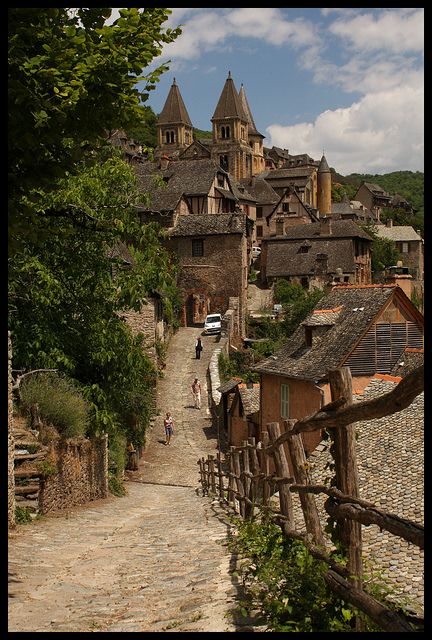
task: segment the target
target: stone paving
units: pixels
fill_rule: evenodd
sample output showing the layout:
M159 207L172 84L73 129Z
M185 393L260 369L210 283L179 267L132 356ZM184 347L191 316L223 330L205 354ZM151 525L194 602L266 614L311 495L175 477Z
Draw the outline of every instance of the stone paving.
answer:
M235 609L238 587L233 573L235 562L225 545L229 524L217 501L199 496L197 458L216 450L217 440L208 409L206 385L206 371L217 337L204 337L202 359L194 360L194 345L198 330L184 327L171 339L164 376L159 383L158 406L160 410L138 471L128 473L127 496L120 498L110 497L20 526L9 535L9 631L94 632L142 631L146 632L187 631L259 631L227 612ZM163 412L172 411L175 423L171 446L164 446ZM203 387L201 411L193 408L190 386L195 375L200 378Z

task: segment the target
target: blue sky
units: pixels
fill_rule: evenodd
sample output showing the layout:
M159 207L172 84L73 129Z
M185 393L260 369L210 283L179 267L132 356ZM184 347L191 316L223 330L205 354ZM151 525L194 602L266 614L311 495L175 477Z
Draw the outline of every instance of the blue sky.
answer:
M344 174L355 172L383 173L398 170L424 170L424 76L424 8L296 8L173 8L167 27L183 25L183 33L175 42L166 46L158 63L170 59L170 70L163 75L148 101L157 114L162 109L174 76L179 87L193 125L201 129L210 130L212 116L229 71L237 88L243 83L258 130L266 137L264 144L288 149L290 153L308 153L319 160L324 149L329 165Z

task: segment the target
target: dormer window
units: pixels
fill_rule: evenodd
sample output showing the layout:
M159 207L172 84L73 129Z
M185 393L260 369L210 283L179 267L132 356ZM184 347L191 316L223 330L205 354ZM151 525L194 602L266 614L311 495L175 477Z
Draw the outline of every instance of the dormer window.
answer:
M298 253L308 253L310 249L310 247L306 245L301 245L303 246L300 246Z

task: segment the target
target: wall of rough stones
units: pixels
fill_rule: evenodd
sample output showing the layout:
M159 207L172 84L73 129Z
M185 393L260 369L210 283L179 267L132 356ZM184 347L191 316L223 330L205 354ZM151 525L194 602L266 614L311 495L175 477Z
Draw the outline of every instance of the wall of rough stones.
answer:
M14 468L14 446L13 423L13 412L12 389L12 349L10 336L10 332L8 332L8 527L15 527L15 491Z
M91 441L83 438L77 439L60 439L50 442L46 460L57 468L57 473L41 480L39 495L39 511L43 513L64 509L100 498L108 497L108 439L106 435L102 437Z

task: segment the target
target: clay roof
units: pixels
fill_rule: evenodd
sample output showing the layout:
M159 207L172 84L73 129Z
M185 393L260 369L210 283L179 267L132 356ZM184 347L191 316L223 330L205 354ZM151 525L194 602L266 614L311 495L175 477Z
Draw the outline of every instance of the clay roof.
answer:
M318 266L317 255L324 253L328 255L328 265L325 273L334 274L339 266L344 273L354 272L355 268L353 244L351 239L341 238L330 239L328 237L312 239L310 249L305 253L300 252L300 247L304 245L304 240L300 239L295 241L289 240L283 241L272 241L271 236L267 241L268 245L267 264L267 277L273 277L311 275L315 273Z
M175 227L169 233L170 236L177 237L216 235L227 234L246 234L246 214L201 214L199 215L191 215L179 216Z
M239 385L238 389L243 406L244 412L246 416L252 415L260 410L260 384L254 384L253 388L249 388L244 385Z
M420 235L416 232L412 226L396 226L388 227L385 225L380 225L375 228L377 235L382 238L386 238L395 241L421 241L422 239Z
M247 123L247 117L243 109L242 103L236 89L230 73L229 73L214 113L211 120L230 118L237 118Z
M419 523L424 523L424 395L422 392L406 409L382 418L356 423L357 461L358 465L360 497L387 511ZM418 547L375 526L362 527L362 542L364 558L373 559L375 568L384 572L386 582L390 583L396 592L410 598L413 609L419 612L423 609L424 586L422 577L424 572L424 554ZM309 457L311 483L321 484L329 474L327 465L332 462L328 442L322 441ZM387 377L378 375L373 377L362 394L354 397L355 402L367 400L381 396L393 390L396 384ZM316 498L323 529L328 516L324 508L324 502L327 497L322 494ZM296 514L301 515L298 496L292 496ZM401 470L403 470L403 481L401 481ZM304 521L300 530L304 530Z
M184 103L179 89L174 79L164 106L158 118L158 124L182 123L193 127Z
M408 300L399 287L384 285L341 285L333 287L331 292L320 300L315 306L315 310L333 309L342 306L336 319L335 324L330 327L322 338L314 340L312 347L306 347L304 326L300 325L282 348L273 355L259 363L254 370L259 372L309 380L325 380L328 371L341 365L374 319L394 295L401 295L404 299ZM307 322L313 314L309 314Z

